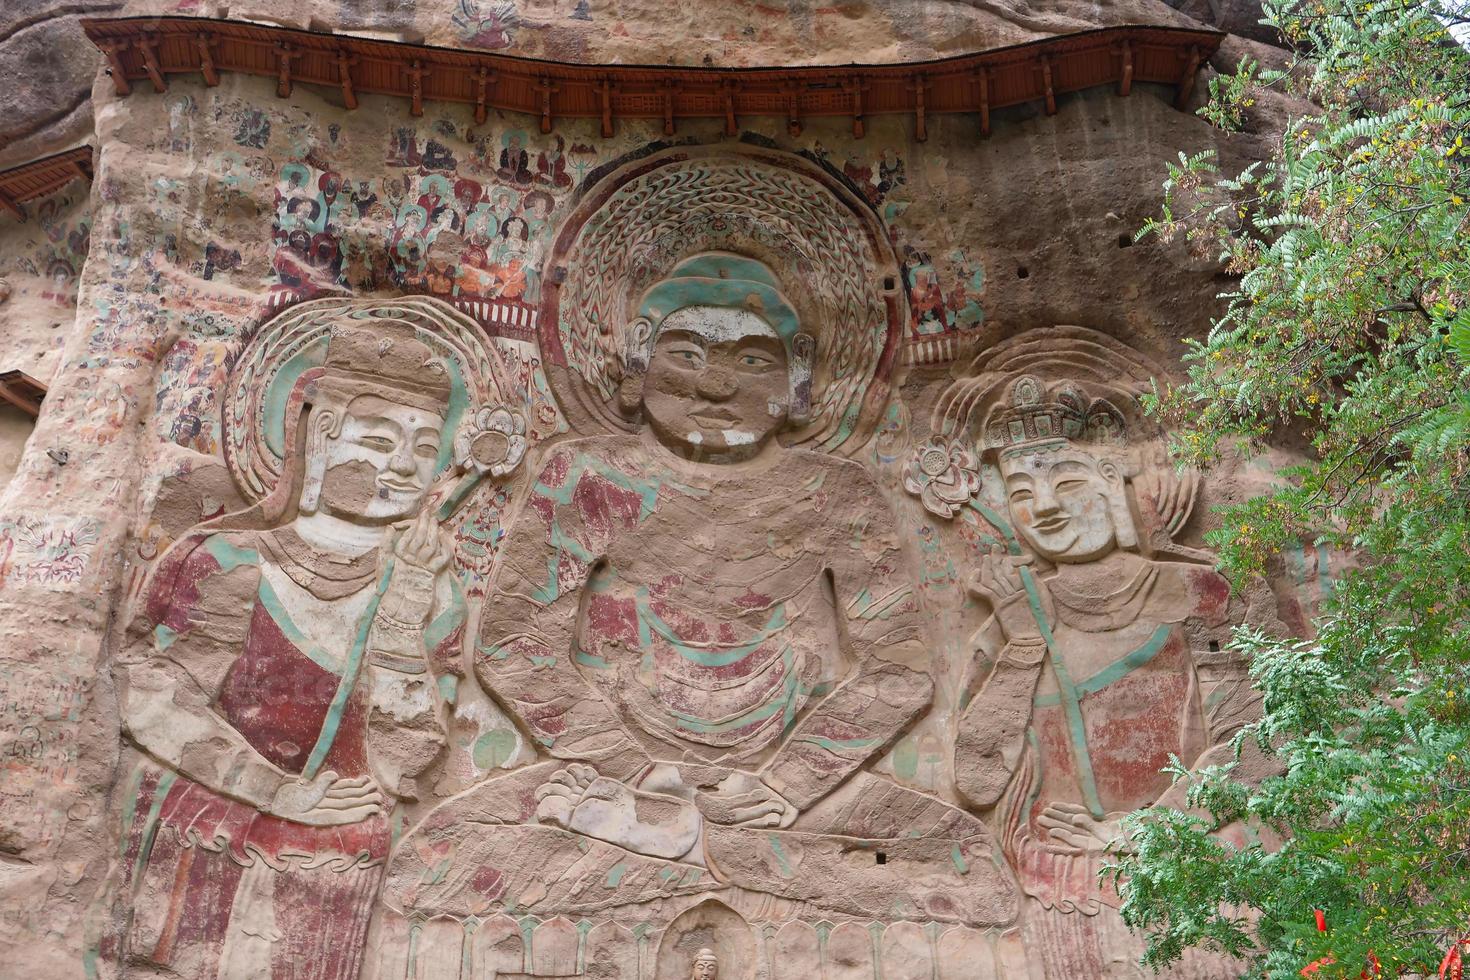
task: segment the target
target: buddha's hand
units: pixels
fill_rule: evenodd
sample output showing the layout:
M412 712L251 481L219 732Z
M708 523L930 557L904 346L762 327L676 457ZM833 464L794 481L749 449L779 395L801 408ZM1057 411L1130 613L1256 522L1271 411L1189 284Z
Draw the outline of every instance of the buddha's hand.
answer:
M293 822L316 826L328 826L356 823L382 811L383 797L381 790L371 777L341 778L336 772L327 770L310 780L303 779L289 780L279 787L268 810L273 815Z
M391 579L379 607L380 613L394 623L409 627L420 627L427 622L433 606L436 576L447 567L452 557L452 547L430 508L425 508L398 536L393 546L394 568Z
M573 829L573 817L578 806L585 800L594 799L611 800L623 794L626 788L615 780L600 777L594 767L581 763L571 763L565 768L558 770L534 792L537 800L536 821L569 829Z
M979 566L972 574L967 584L967 590L972 596L989 604L1007 642L1040 643L1042 636L1037 616L1021 574L1021 569L1032 562L1031 557L992 553L981 556ZM1041 612L1049 623L1054 621L1054 609L1049 592L1041 581L1031 575Z
M1084 805L1066 802L1052 802L1038 815L1036 823L1047 830L1047 838L1043 840L1043 847L1049 852L1074 856L1102 853L1109 850L1121 853L1128 845L1120 820L1113 819L1096 819Z
M572 763L556 772L536 790L538 822L557 826L581 835L610 843L638 854L663 859L677 859L701 864L694 850L700 837L701 819L697 810L687 800L636 790L612 778L600 776L593 767L580 763Z
M695 794L695 804L706 819L721 825L777 829L789 827L799 815L798 809L775 790L754 774L737 771L727 776L711 791L700 791Z

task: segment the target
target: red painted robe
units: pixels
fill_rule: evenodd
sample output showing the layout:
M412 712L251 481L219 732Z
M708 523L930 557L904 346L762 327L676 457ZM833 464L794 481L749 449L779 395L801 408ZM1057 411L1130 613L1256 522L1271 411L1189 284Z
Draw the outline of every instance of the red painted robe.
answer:
M128 962L164 966L190 977L270 977L274 980L356 980L368 923L390 843L389 817L381 813L356 823L321 828L280 819L170 771L145 768L129 805L133 826L126 856L136 882ZM377 606L377 553L319 574L292 558L307 546L288 529L197 534L177 544L150 582L145 616L153 625L153 656L169 659L189 675L217 715L242 735L256 752L287 773L335 771L342 778L368 776L367 685L359 683L367 629L339 661L312 638L315 622L294 623L271 580L285 588L282 574L320 600L350 604L359 625L371 618ZM438 638L430 662L443 665L457 655L463 608L454 600L425 633Z

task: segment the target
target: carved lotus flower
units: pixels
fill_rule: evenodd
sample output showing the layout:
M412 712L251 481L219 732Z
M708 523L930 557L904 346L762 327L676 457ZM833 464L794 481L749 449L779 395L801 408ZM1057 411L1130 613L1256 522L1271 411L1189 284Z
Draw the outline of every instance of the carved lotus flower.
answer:
M486 406L480 408L461 425L454 442L454 462L465 469L495 476L505 475L515 469L524 457L527 447L525 417L507 408Z
M960 442L946 442L935 437L916 448L907 465L904 477L904 486L907 491L919 497L927 510L941 517L953 517L957 510L966 505L980 489L979 460L974 451Z

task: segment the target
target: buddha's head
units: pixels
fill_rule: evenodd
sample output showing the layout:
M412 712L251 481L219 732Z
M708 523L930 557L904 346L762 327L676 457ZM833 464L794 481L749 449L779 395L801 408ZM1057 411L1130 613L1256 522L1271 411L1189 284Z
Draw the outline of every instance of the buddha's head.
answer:
M800 332L794 309L780 293L775 276L759 261L727 253L705 253L685 260L643 296L638 319L631 324L627 369L620 397L623 410L638 413L663 445L686 457L726 462L750 457L772 442L785 427L804 422L809 408L813 343L810 335Z
M1025 375L1010 385L1005 401L992 410L984 426L984 447L1001 474L1012 523L1029 546L1040 556L1058 564L1090 562L1121 548L1135 549L1139 542L1127 495L1126 448L1123 413L1104 398L1091 399L1075 385L1062 384L1049 389L1039 379Z
M438 467L451 388L448 365L405 323L381 320L372 332L345 325L335 328L328 342L323 371L307 390L310 407L305 426L303 481L298 510L306 515L320 511L358 523L387 524L412 516L419 507Z
M715 953L710 948L703 948L698 951L693 963L692 980L717 980L718 974L718 961Z

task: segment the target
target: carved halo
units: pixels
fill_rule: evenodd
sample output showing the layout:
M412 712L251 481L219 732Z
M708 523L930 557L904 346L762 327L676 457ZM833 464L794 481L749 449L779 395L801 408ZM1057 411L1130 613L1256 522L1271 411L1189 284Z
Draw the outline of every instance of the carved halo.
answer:
M375 321L396 321L411 324L420 339L444 357L450 367L451 394L438 465L443 470L453 458L455 437L474 439L476 433L468 431L497 411L520 418L525 400L495 350L482 343L476 323L443 301L427 297L405 297L393 299L347 299L338 297L304 302L261 324L247 344L230 376L223 402L223 441L226 461L239 488L248 500L256 504L271 492L282 473L287 402L304 373L321 366L333 325L346 322L371 328ZM494 473L508 472L503 460Z
M685 259L701 253L727 252L755 259L771 268L797 312L801 329L816 341L810 422L782 440L832 450L856 451L882 417L904 321L896 257L875 213L832 175L792 154L754 149L680 147L631 162L597 182L559 230L548 265L548 283L539 320L541 348L553 390L575 429L625 432L634 426L617 412L614 398L641 297Z

